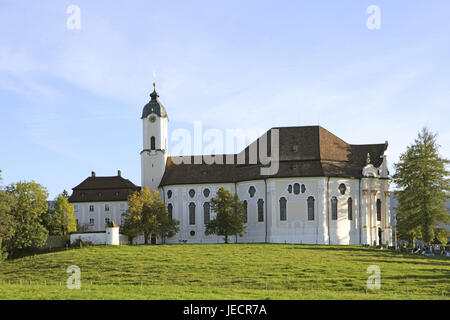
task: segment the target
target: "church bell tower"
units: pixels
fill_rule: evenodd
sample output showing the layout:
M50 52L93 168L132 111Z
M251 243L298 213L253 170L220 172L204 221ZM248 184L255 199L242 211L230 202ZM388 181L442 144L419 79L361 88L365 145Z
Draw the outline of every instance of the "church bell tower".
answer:
M157 190L164 174L168 152L168 116L166 110L160 102L158 93L156 91L156 84L153 82L154 90L150 95L151 99L148 104L144 107L141 119L143 122L143 149L141 152L141 183L142 187L148 186L152 190Z

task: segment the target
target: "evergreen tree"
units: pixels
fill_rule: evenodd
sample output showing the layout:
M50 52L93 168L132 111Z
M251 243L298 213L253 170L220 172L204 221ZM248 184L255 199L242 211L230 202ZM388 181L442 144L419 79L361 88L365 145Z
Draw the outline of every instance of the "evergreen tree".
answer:
M232 196L230 192L222 187L218 190L216 197L211 200L211 210L216 213L215 219L211 220L209 224L206 225L206 234L214 234L224 236L224 242L228 244L228 237L234 235L238 235L242 236L245 229L245 210L244 203L240 201L237 195Z
M399 236L400 239L409 240L410 244L420 236L428 245L435 237L435 230L438 225L442 223L448 223L449 218L445 204L448 199L450 188L448 177L449 173L446 168L450 161L441 157L438 152L439 146L436 141L436 135L424 128L418 135L413 144L407 147L406 152L401 155L398 163L394 165L396 172L394 176L394 181L401 190L395 193L398 200L397 213L397 221Z

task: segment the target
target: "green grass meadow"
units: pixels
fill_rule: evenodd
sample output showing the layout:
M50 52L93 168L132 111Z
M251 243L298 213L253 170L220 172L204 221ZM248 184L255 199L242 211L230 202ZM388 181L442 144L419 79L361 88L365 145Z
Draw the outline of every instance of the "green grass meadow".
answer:
M291 300L308 299L450 299L450 259L443 257L429 257L398 253L388 250L382 250L357 246L321 246L270 244L217 244L213 245L168 245L107 247L99 246L46 253L0 262L0 299L188 299L197 300L216 299L220 300L241 299L287 299ZM381 271L381 288L377 290L366 290L367 279L371 275L366 272L369 265L378 265ZM65 284L69 276L66 268L75 264L81 268L81 289L68 289Z

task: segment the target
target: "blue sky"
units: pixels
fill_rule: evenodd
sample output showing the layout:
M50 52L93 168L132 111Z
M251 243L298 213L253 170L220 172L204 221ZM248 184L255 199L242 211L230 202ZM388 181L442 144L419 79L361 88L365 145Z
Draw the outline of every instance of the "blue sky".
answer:
M70 190L94 171L99 175L115 175L118 169L133 182L140 185L141 115L143 106L148 102L155 73L160 99L170 115L169 133L178 128L193 129L193 121L201 120L205 127L221 129L234 128L268 129L275 126L321 125L349 143L357 144L389 142L390 163L394 163L424 125L437 132L442 155L450 159L450 43L450 4L447 0L437 1L362 1L212 1L10 1L0 0L0 166L5 184L22 180L34 180L47 187L52 198L64 189ZM66 27L67 7L73 3L81 8L81 30L71 30ZM378 5L381 10L381 30L369 30L366 26L368 5Z

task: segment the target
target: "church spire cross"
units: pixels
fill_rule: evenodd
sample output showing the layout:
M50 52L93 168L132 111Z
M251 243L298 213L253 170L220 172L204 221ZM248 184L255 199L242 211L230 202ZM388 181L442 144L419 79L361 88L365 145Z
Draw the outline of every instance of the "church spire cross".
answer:
M159 95L156 91L156 82L153 82L153 85L154 89L152 93L151 92L150 96L152 99L153 100L157 99L159 96Z

